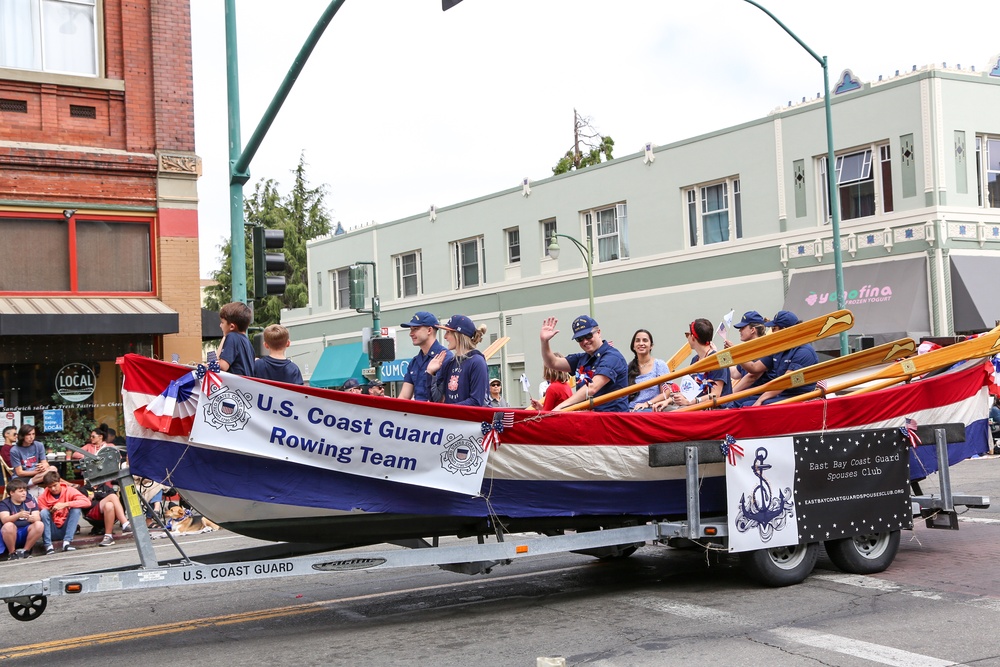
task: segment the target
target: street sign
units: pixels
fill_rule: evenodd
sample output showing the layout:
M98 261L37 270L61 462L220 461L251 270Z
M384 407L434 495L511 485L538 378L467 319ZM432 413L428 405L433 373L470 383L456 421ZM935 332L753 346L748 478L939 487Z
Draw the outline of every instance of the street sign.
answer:
M376 369L373 367L367 367L369 368L362 369L361 373L364 378L368 379L372 379L376 378Z

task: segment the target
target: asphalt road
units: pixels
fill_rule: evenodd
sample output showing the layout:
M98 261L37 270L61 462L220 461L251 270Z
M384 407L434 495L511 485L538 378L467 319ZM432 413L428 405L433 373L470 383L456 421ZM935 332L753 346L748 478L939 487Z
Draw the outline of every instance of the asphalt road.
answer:
M33 622L19 622L4 614L0 620L0 663L36 665L44 661L79 666L112 664L126 659L151 667L191 663L232 666L270 663L304 665L535 665L539 656L564 656L569 665L904 665L909 666L1000 665L1000 643L992 638L1000 618L1000 507L964 513L960 531L929 530L920 523L904 535L899 554L890 570L875 576L849 576L838 572L824 555L805 583L784 589L763 589L749 582L732 557L649 545L624 561L605 562L571 553L523 559L486 575L466 576L427 567L392 570L338 572L290 578L51 598L46 611ZM137 556L129 544L0 564L0 584L133 563ZM1000 457L963 462L952 469L954 491L1000 496ZM224 532L184 538L183 545L191 557L260 543ZM172 546L157 540L158 558L172 558ZM924 492L934 490L934 479L924 483Z

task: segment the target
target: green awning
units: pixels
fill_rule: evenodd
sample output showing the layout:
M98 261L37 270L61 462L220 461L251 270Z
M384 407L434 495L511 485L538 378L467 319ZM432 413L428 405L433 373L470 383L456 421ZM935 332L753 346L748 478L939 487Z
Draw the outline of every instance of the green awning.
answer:
M326 347L323 352L309 381L309 385L315 387L339 387L350 378L354 378L363 383L361 371L369 366L368 355L362 351L362 342L355 342Z

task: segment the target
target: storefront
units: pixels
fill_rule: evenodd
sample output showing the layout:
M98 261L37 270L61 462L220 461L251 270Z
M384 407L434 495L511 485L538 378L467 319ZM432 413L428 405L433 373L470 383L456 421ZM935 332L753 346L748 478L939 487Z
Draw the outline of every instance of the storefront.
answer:
M156 299L36 299L0 299L0 420L6 425L35 424L40 439L50 449L65 441L77 444L85 443L90 427L105 422L120 434L124 433L120 390L123 382L115 360L127 352L159 357L163 334L176 333L179 316Z
M931 333L927 265L927 260L922 257L897 260L886 260L844 266L845 307L854 313L855 323L849 335L872 337L875 346L904 337L911 337L918 341ZM817 270L805 270L793 273L784 303L784 309L793 312L803 321L837 310L835 273L832 269ZM816 350L827 351L838 349L840 343L836 336L815 343Z

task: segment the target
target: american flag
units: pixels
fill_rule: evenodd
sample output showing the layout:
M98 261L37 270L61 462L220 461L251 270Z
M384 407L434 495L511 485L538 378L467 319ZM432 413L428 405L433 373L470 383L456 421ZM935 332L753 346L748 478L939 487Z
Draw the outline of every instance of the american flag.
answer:
M216 351L210 351L207 356L208 366L199 365L195 372L202 381L201 391L206 397L210 397L213 392L223 386L223 382L217 373L222 372L218 360Z
M732 310L722 317L717 329L717 335L726 340L728 329L732 326L732 322L735 312L736 311Z
M724 456L726 456L730 465L735 466L736 464L736 456L743 457L744 453L742 448L731 434L727 434L720 447Z
M482 422L481 427L483 438L482 445L484 452L489 450L490 446L495 450L500 446L500 435L504 429L512 427L514 423L514 412L494 413L494 417L492 422Z
M904 436L908 438L913 447L917 447L922 442L917 433L918 424L914 419L907 417L904 420L904 426L900 429Z

